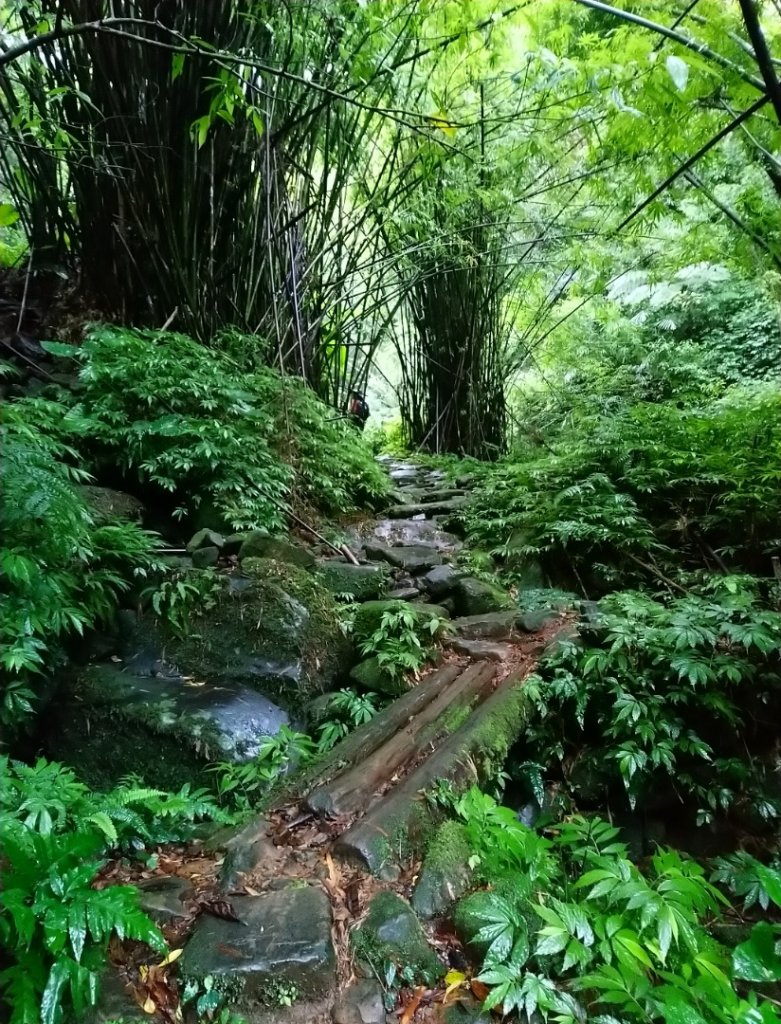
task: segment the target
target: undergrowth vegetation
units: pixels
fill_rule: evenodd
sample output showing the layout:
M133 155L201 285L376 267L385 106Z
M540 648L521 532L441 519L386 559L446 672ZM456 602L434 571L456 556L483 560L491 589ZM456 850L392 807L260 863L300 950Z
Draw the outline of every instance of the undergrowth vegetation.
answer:
M69 409L60 429L76 443L98 471L118 465L135 485L149 484L171 495L178 516L202 509L213 514L215 527L284 529L287 504L301 504L326 514L350 511L385 492L386 481L357 432L317 398L300 379L283 377L271 369L243 370L227 353L206 348L177 333L135 331L107 326L94 328L79 347L50 344L48 349L80 363L78 395L61 397Z
M39 691L34 679L43 677L62 656L62 645L70 636L83 634L86 628L111 619L120 595L128 590L134 577L142 578L156 566L154 537L134 524L102 521L88 506L77 486L90 478L84 470L65 461L75 458L73 450L27 421L22 403L5 405L0 413L0 436L3 458L3 499L0 503L0 566L4 580L4 597L0 614L0 684L2 691L0 726L13 728L33 713Z
M562 642L544 659L530 683L536 714L524 738L529 761L546 766L549 773L559 778L577 801L606 806L616 794L616 783L622 784L631 807L667 795L670 802L696 814L697 823L711 823L718 813L733 812L752 824L779 818L781 807L772 785L773 726L781 709L781 613L768 609L757 579L743 576L714 576L685 595L659 599L640 592L621 591L604 598L578 641Z
M781 959L774 950L780 926L760 920L733 949L718 938L718 927L730 905L717 883L724 880L723 864L710 880L703 866L671 849L658 848L641 871L631 860L617 829L601 818L570 817L540 833L519 822L515 813L473 787L455 803L456 814L464 823L475 872L492 887L469 896L459 907L460 926L484 960L479 979L491 989L484 1005L531 1019L538 1014L559 1024L635 1022L647 1024L776 1024L779 1019L775 998L766 998L763 986L781 977ZM775 915L781 907L781 875L756 863L766 899L763 910L772 903Z
M65 1018L82 1020L97 1001L109 940L114 936L143 942L162 954L166 946L158 927L140 910L138 890L131 886L95 887L96 877L109 858L122 851L137 856L158 843L187 840L200 820L226 823L229 819L205 791L184 786L177 794L139 786L132 779L106 794L92 793L69 768L41 760L29 766L0 757L0 829L4 845L0 861L0 946L5 964L0 979L0 991L9 1011L11 1024L57 1024Z
M485 478L465 521L471 538L500 557L510 571L537 557L552 575L571 579L592 594L629 581L654 582L683 567L735 565L756 571L781 544L781 398L775 385L733 388L720 398L681 408L676 401L622 404L609 412L587 411L545 438L544 447L521 447Z

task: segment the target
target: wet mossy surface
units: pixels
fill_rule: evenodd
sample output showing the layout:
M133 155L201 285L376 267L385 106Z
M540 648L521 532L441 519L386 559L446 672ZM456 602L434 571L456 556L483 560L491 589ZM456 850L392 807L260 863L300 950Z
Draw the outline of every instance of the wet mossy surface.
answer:
M413 976L431 986L446 972L444 967L428 944L426 937L414 911L406 901L391 891L381 891L373 898L365 921L353 935L353 946L356 956L370 964L379 977L384 977L389 963L411 970Z
M211 681L233 682L253 687L291 710L301 706L301 702L329 689L337 676L349 667L351 656L350 644L342 633L333 596L312 574L299 567L270 559L245 558L240 572L230 577L214 608L195 621L193 630L185 639L169 638L166 643L166 654L183 672Z
M421 917L429 919L445 912L449 906L465 892L472 874L468 864L471 852L464 827L461 823L449 820L439 826L428 846L420 875L413 894L412 906Z

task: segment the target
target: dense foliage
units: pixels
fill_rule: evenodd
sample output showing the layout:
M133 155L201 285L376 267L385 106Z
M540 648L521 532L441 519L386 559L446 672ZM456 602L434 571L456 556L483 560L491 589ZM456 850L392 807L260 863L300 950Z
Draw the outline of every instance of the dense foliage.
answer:
M479 978L492 988L485 1006L549 1017L560 1022L669 1022L696 1021L700 1024L772 1023L779 1019L773 1002L746 984L781 977L781 959L772 951L779 927L764 922L756 925L749 939L730 951L715 936L715 927L728 903L699 864L670 849L658 849L643 872L631 861L617 829L599 818L570 817L541 835L518 821L514 812L473 788L455 806L464 821L476 871L494 887L469 898L460 918L485 961ZM776 906L781 898L781 877L768 869L763 876Z
M78 489L78 484L90 478L84 470L69 465L65 460L74 457L74 451L28 421L22 403L6 405L2 410L3 499L0 503L0 526L3 540L0 555L5 591L0 620L2 698L0 724L12 727L32 712L35 696L32 679L50 669L58 657L59 643L110 617L121 594L128 589L133 576L143 576L154 566L153 537L132 523L100 521Z
M188 838L194 822L205 819L225 822L226 818L204 791L184 787L178 794L138 787L131 782L105 794L92 794L70 769L40 760L30 766L1 757L0 762L0 830L4 838L0 862L0 946L7 964L0 976L0 992L10 1012L10 1024L59 1024L66 1014L81 1020L97 1001L108 942L113 937L140 940L162 953L166 946L158 929L140 909L137 889L129 886L94 887L95 878L111 852L124 848L139 853L145 846Z
M386 482L352 427L326 407L297 379L283 377L271 370L242 371L227 354L208 349L179 334L102 328L93 329L81 347L50 346L81 361L80 389L61 428L75 438L98 470L119 465L136 485L146 483L171 494L181 513L207 507L228 527L282 529L289 500L328 513L352 511L361 502L384 493Z
M466 519L471 537L503 558L511 569L532 557L541 557L548 569L583 579L592 592L621 579L658 580L681 566L709 565L715 569L730 564L758 570L778 547L779 500L781 473L781 405L775 384L730 388L722 397L682 406L679 400L627 403L618 395L602 398L607 409L572 410L568 422L543 437L543 445L520 447L486 478Z
M529 759L556 773L579 802L609 803L620 778L632 807L652 797L658 803L663 795L702 822L712 822L717 813L732 811L753 822L778 818L781 810L763 768L762 753L771 750L775 737L762 724L776 719L781 702L781 613L768 609L753 578L716 577L686 595L661 600L636 592L619 592L604 599L579 642L562 643L542 664L532 692L539 715L526 734ZM756 752L756 759L745 760L746 748Z

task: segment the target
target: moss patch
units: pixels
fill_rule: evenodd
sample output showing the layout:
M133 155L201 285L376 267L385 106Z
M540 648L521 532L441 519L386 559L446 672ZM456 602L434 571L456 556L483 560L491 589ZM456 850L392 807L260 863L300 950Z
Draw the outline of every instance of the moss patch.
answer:
M471 876L468 864L471 853L464 826L457 821L445 821L437 830L428 847L420 876L413 895L412 906L420 916L429 919L444 913L451 904L467 890Z
M334 594L350 594L355 601L363 602L379 598L387 589L389 577L385 569L377 566L363 565L355 565L336 559L322 559L317 563L318 575L325 587Z
M353 944L356 955L368 962L380 977L385 976L387 964L392 962L401 970L407 968L415 978L432 985L446 972L444 967L429 946L419 921L409 904L393 892L384 891L377 894L372 901L365 921L353 936Z
M230 577L214 608L193 622L193 630L185 639L167 638L166 656L186 674L210 681L227 681L252 686L291 709L299 707L302 700L329 689L336 676L350 661L350 647L341 630L335 602L330 592L312 575L302 568L271 559L248 558L243 561L241 574Z
M377 658L373 656L361 662L350 671L350 679L358 685L361 689L376 693L385 694L393 697L398 696L407 691L408 687L404 679L400 676L394 677L381 666Z

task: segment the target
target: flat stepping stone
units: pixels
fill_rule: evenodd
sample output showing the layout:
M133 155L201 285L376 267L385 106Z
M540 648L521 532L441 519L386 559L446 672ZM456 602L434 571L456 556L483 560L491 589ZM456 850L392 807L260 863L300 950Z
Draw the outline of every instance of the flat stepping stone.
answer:
M453 514L459 511L466 503L468 499L465 495L444 501L432 502L422 502L418 504L405 504L392 506L386 510L386 515L391 518L405 519L421 515L428 518Z
M357 601L371 600L381 597L386 585L386 575L381 567L374 565L355 565L339 558L322 558L317 560L316 567L323 583L333 594L349 594Z
M513 648L506 644L484 640L471 640L456 638L448 643L449 648L458 653L469 657L474 660L484 660L503 663L511 659L513 652Z
M308 999L317 999L328 993L335 984L335 957L331 936L332 923L330 902L321 887L293 885L280 890L253 896L233 896L230 902L239 922L230 921L207 914L201 916L180 960L181 970L185 976L239 979L244 983L242 1001L248 997L262 998L264 992L280 980L294 985L299 996Z
M423 519L391 519L385 518L369 522L347 533L352 535L356 548L367 543L381 544L387 546L430 546L439 551L454 551L461 548L462 543L457 536L440 528L435 521Z
M419 597L421 592L417 587L411 586L406 587L400 587L387 593L387 597L389 600L412 601Z
M477 615L459 617L452 620L453 627L457 635L465 640L508 639L516 632L520 622L521 616L518 611L510 610Z
M418 580L431 597L437 599L447 596L455 589L462 575L460 571L447 563L433 568Z
M283 725L291 725L288 713L256 690L232 683L217 684L184 677L147 677L124 672L116 664L96 664L87 667L79 678L72 699L61 703L58 709L58 726L62 734L84 745L71 749L71 762L78 765L89 757L98 757L107 771L149 773L154 769L157 778L179 778L184 769L195 775L207 761L221 760L239 762L254 758L264 740L277 734Z
M365 549L368 558L385 561L397 568L403 569L413 574L423 572L443 562L442 556L433 547L422 545L414 545L399 547L389 547L377 544L367 543Z
M415 501L426 503L448 501L453 498L465 496L467 492L462 488L453 487L449 488L421 488L405 487L401 492L403 496L402 501L408 503Z

